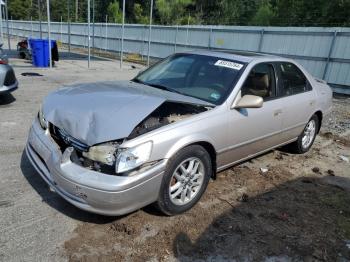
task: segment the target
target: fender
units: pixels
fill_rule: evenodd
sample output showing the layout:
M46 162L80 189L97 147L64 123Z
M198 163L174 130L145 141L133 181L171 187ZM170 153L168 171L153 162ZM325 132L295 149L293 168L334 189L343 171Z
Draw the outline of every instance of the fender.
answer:
M166 159L168 159L172 157L174 155L180 150L185 147L189 145L201 142L205 142L211 144L214 148L216 153L217 151L211 138L202 134L196 133L188 136L186 136L177 141L168 151L165 156Z

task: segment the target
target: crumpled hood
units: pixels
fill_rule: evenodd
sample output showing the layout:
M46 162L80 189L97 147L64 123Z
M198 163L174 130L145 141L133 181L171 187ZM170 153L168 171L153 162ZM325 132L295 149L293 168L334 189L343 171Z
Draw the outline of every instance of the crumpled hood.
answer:
M49 94L44 100L43 107L43 112L46 119L56 126L65 131L73 137L90 146L96 144L119 139L127 137L138 124L165 101L169 101L204 105L213 106L201 100L136 83L129 81L121 82L104 82L84 84L80 84L62 88Z

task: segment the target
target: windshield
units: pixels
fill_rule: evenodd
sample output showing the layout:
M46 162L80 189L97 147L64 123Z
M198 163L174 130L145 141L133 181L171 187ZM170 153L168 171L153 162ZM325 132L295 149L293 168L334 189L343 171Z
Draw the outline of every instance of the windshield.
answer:
M225 101L238 79L245 64L241 62L210 56L191 54L175 54L156 64L136 77L134 81L162 89L193 97L218 105Z

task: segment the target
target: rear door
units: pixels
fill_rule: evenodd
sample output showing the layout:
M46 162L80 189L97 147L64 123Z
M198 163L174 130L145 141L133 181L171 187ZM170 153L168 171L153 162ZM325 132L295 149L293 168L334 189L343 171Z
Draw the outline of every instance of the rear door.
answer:
M278 75L277 93L283 105L283 111L282 126L284 139L287 141L298 137L301 133L312 114L315 112L315 106L316 98L311 85L304 74L295 64L288 62L280 62L275 64Z

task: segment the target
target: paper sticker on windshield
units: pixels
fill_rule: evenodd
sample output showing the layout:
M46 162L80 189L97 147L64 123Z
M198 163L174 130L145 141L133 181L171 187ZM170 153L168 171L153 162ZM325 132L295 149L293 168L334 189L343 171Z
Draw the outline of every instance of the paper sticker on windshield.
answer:
M242 64L236 63L231 61L219 60L215 63L215 66L220 66L230 68L236 70L240 70L243 66Z
M210 97L214 99L215 100L221 99L220 98L220 94L218 93L211 93Z

